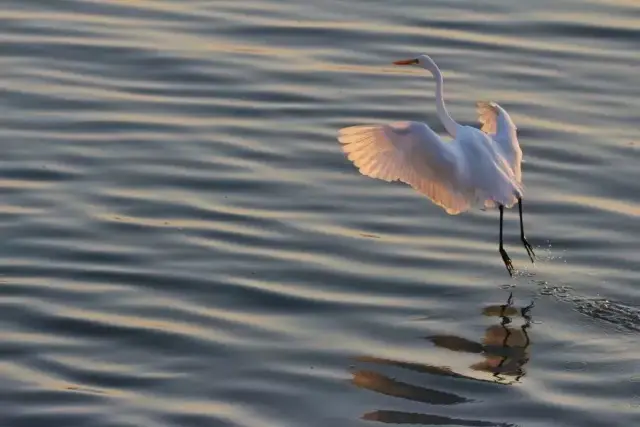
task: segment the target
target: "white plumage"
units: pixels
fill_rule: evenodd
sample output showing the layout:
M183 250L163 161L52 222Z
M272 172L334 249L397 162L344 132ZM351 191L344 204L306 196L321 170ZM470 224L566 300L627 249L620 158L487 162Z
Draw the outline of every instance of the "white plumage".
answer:
M477 104L481 130L454 122L445 108L443 98L443 81L441 72L429 57L424 55L412 61L398 61L405 65L420 65L433 72L437 85L436 95L438 106L438 114L454 140L445 141L423 122L400 122L387 124L356 126L340 129L338 138L345 153L363 175L387 181L402 181L425 195L449 214L457 214L475 207L489 208L499 204L510 208L523 193L520 166L522 155L516 135L516 127L507 112L494 102L481 102Z
M363 175L387 181L402 181L428 197L449 214L458 214L474 207L493 207L496 203L509 207L516 203L516 197L523 193L519 177L521 153L500 145L497 140L475 128L458 125L455 139L450 142L444 141L424 123L414 122L399 122L390 124L348 127L340 130L338 138L345 153ZM511 139L503 138L504 142L516 148Z
M338 138L347 157L363 175L387 181L402 181L425 195L449 214L458 214L475 207L488 208L498 206L500 210L500 250L508 270L512 272L511 261L502 248L502 213L504 207L511 207L518 201L522 212L521 202L523 194L521 167L522 154L517 137L517 128L504 108L493 102L478 102L477 107L481 129L458 124L451 118L444 104L442 74L433 60L425 54L414 59L397 61L395 65L416 65L430 71L436 80L436 107L438 116L453 140L449 141L444 140L424 123L414 121L347 127L339 130ZM521 220L521 237L533 262L533 250L525 239Z

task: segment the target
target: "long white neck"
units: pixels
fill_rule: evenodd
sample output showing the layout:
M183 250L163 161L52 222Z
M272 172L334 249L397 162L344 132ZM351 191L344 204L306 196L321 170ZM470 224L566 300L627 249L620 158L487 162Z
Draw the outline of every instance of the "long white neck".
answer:
M444 102L443 89L444 83L442 74L437 65L433 71L433 75L436 81L436 100L437 114L445 128L448 133L454 138L456 137L457 124L452 118L447 110Z

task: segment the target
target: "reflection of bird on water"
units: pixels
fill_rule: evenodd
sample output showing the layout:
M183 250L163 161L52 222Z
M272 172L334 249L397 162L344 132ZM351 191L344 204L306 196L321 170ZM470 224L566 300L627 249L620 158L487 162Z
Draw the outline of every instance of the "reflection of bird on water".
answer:
M369 421L374 421L392 424L414 424L445 426L458 426L481 427L516 427L516 425L504 423L496 423L488 421L464 419L450 417L432 414L412 413L407 412L384 410L378 410L363 415L362 419Z
M420 374L452 378L469 381L490 386L507 386L516 382L524 375L523 367L529 359L528 353L531 342L528 335L528 330L531 326L531 311L533 304L519 309L513 305L513 298L511 294L505 304L488 306L483 310L483 314L490 317L498 316L501 320L500 324L488 327L481 343L450 335L438 335L427 338L437 346L458 352L464 352L484 355L484 360L471 366L473 370L493 373L492 378L479 378L454 371L451 367L364 356L356 358L359 362L381 366L389 366ZM360 370L353 373L352 383L356 386L389 396L432 405L456 405L474 401L473 399L453 393L413 384L370 370ZM379 410L365 414L362 418L366 420L399 424L447 425L468 426L501 427L512 426L508 424L481 420L452 418L440 415L386 410ZM516 316L522 316L525 322L519 329L509 325ZM504 377L516 377L509 381Z
M352 383L357 386L386 395L432 405L455 405L474 401L465 397L452 393L415 385L400 381L372 371L358 371L353 374ZM483 420L463 419L434 414L416 413L388 410L377 410L363 414L362 419L372 421L395 424L412 424L491 427L511 427L511 424L496 423ZM358 361L401 367L420 372L429 372L437 375L466 377L454 373L446 368L441 368L429 365L411 364L384 359L361 357Z
M396 380L377 373L372 371L359 371L354 374L352 382L357 386L388 395L414 401L439 405L453 405L471 401L459 395L414 385ZM374 359L366 359L362 358L361 361L374 361Z
M484 316L497 317L501 319L500 325L493 325L487 328L481 343L468 340L454 336L446 335L431 336L427 338L437 346L454 351L483 354L484 360L470 366L472 370L492 373L496 381L517 382L526 374L524 366L529 360L529 353L531 342L528 331L531 326L531 313L534 303L519 309L513 306L513 294L510 294L506 304L488 306L483 311ZM519 327L511 326L513 317L519 315L524 319L524 323Z
M505 207L512 207L517 201L520 215L520 238L532 262L536 259L533 249L525 237L522 216L522 204L523 190L521 171L522 152L517 137L517 128L504 108L493 102L478 103L479 121L483 124L481 129L456 123L448 112L443 99L443 75L433 60L428 55L421 55L415 58L394 62L395 65L420 67L430 72L436 80L436 112L452 141L445 141L423 122L401 122L379 125L354 126L340 129L338 138L345 153L363 175L387 181L400 181L410 185L450 214L458 214L477 206L487 208L498 207L500 216L499 252L510 275L514 270L511 259L503 247L503 215Z

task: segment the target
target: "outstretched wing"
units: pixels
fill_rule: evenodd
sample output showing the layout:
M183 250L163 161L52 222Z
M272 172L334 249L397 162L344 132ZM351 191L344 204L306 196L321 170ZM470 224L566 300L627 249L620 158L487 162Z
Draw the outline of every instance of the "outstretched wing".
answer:
M482 125L481 130L493 136L498 137L502 135L506 136L517 130L517 128L504 108L494 102L489 102L482 101L478 102L477 101L478 119Z
M522 158L522 153L517 138L517 128L513 121L504 108L494 102L477 102L478 120L482 125L481 130L488 134L499 146L505 159L514 171L517 181L521 183L521 169L520 165Z
M456 143L445 143L427 125L417 122L399 122L391 124L347 127L339 131L338 139L342 144L343 151L363 175L387 181L400 181L406 183L429 198L436 204L442 207L448 214L457 214L470 208L471 202L464 195L464 191L460 186L460 154Z

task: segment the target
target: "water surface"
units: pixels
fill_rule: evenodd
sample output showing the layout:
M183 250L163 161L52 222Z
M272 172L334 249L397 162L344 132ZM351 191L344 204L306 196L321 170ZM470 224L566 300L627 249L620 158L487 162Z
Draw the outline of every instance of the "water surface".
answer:
M640 6L633 0L457 1L230 1L8 0L0 12L0 134L3 155L0 164L0 275L0 390L2 426L372 426L386 424L473 426L570 427L631 426L640 422L640 324L638 124L640 108ZM517 213L507 213L506 246L519 273L510 280L497 252L498 215L494 210L451 217L406 186L363 178L344 157L334 136L342 126L397 120L424 120L441 133L434 106L433 84L423 71L394 68L389 62L428 52L443 69L449 110L459 122L476 125L475 100L492 99L506 107L518 125L525 158L525 224L540 261L532 266L519 242Z

